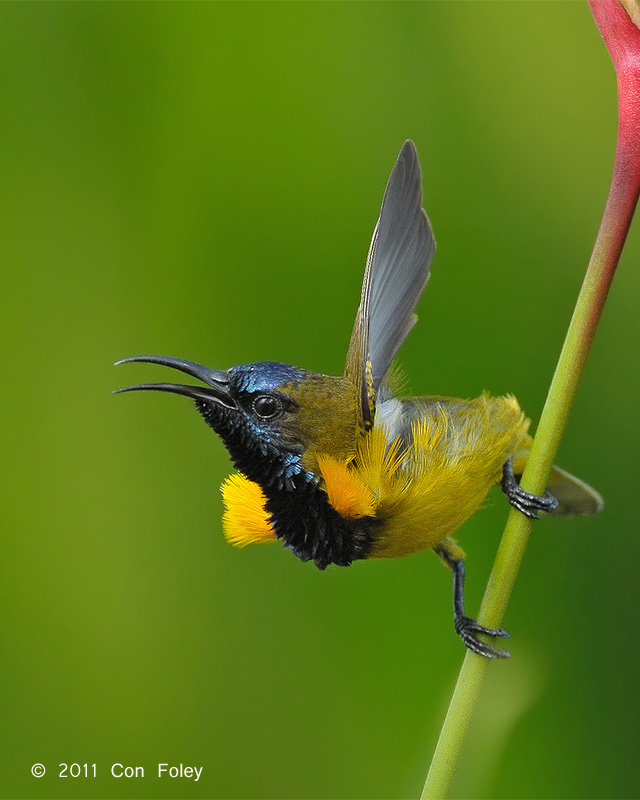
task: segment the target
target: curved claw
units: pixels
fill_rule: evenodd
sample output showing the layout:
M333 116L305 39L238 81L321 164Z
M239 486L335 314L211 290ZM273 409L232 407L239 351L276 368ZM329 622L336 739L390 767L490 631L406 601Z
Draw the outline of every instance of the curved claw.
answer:
M455 628L466 647L477 654L490 659L502 659L510 657L510 651L496 648L476 638L476 634L482 634L493 637L500 638L509 638L510 634L505 629L491 629L479 624L475 619L466 616L456 617L455 624Z
M541 496L528 492L521 487L513 472L513 457L511 456L504 465L501 486L510 504L528 518L534 520L539 519L536 510L547 512L555 510L558 506L558 501L548 490Z

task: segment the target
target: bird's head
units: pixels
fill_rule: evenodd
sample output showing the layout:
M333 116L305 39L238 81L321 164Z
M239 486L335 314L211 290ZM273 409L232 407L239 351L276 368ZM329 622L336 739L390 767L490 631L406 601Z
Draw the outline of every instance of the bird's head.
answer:
M293 489L302 481L313 481L318 475L317 454L328 453L339 459L347 459L355 453L358 434L356 408L356 388L348 378L326 376L277 362L261 362L233 367L223 372L182 359L162 356L140 356L125 359L120 362L146 362L176 369L201 381L203 386L172 383L137 384L117 391L152 390L180 394L193 399L205 422L221 437L236 467L265 490Z

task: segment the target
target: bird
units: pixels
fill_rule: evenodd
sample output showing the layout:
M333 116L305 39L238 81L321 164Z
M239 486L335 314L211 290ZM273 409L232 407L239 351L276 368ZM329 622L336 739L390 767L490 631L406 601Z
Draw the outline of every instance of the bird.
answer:
M436 246L431 224L424 210L421 169L415 145L407 139L392 169L367 257L361 296L342 376L329 376L275 361L252 362L220 371L182 358L153 355L129 357L116 363L144 362L170 368L198 380L201 384L147 383L123 387L115 392L154 391L173 393L191 398L205 423L221 438L237 471L223 483L223 530L229 543L238 546L277 541L304 562L311 561L322 571L330 565L345 567L359 560L396 558L431 549L452 572L454 629L468 649L491 660L510 655L493 641L510 637L506 630L488 628L466 614L464 600L465 554L452 534L482 506L493 485L499 485L510 504L529 518L596 514L604 505L598 491L554 465L544 496L523 491L519 481L533 442L528 432L530 422L513 395L493 396L485 391L473 400L437 395L403 397L394 358L416 322L415 308L428 282Z

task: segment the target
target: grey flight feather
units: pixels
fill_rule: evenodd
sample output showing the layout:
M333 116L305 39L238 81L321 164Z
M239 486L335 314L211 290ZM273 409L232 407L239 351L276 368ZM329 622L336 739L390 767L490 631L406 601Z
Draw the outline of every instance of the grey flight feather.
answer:
M387 184L379 220L374 233L369 253L362 299L366 332L364 337L368 344L368 358L370 362L374 390L377 390L398 350L418 319L413 312L428 280L430 265L435 252L435 241L429 221L422 207L421 171L415 146L409 139L404 144Z

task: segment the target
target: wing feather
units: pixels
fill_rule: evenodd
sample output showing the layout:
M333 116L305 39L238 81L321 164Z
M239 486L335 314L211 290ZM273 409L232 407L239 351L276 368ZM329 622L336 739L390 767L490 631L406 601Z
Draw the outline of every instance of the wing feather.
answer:
M360 304L356 318L347 357L345 375L353 381L359 390L361 419L366 429L372 424L375 408L375 395L399 348L417 321L414 309L428 281L430 265L435 251L435 242L429 221L422 207L421 171L414 143L408 139L401 150L386 187L379 219L375 228L367 260Z

